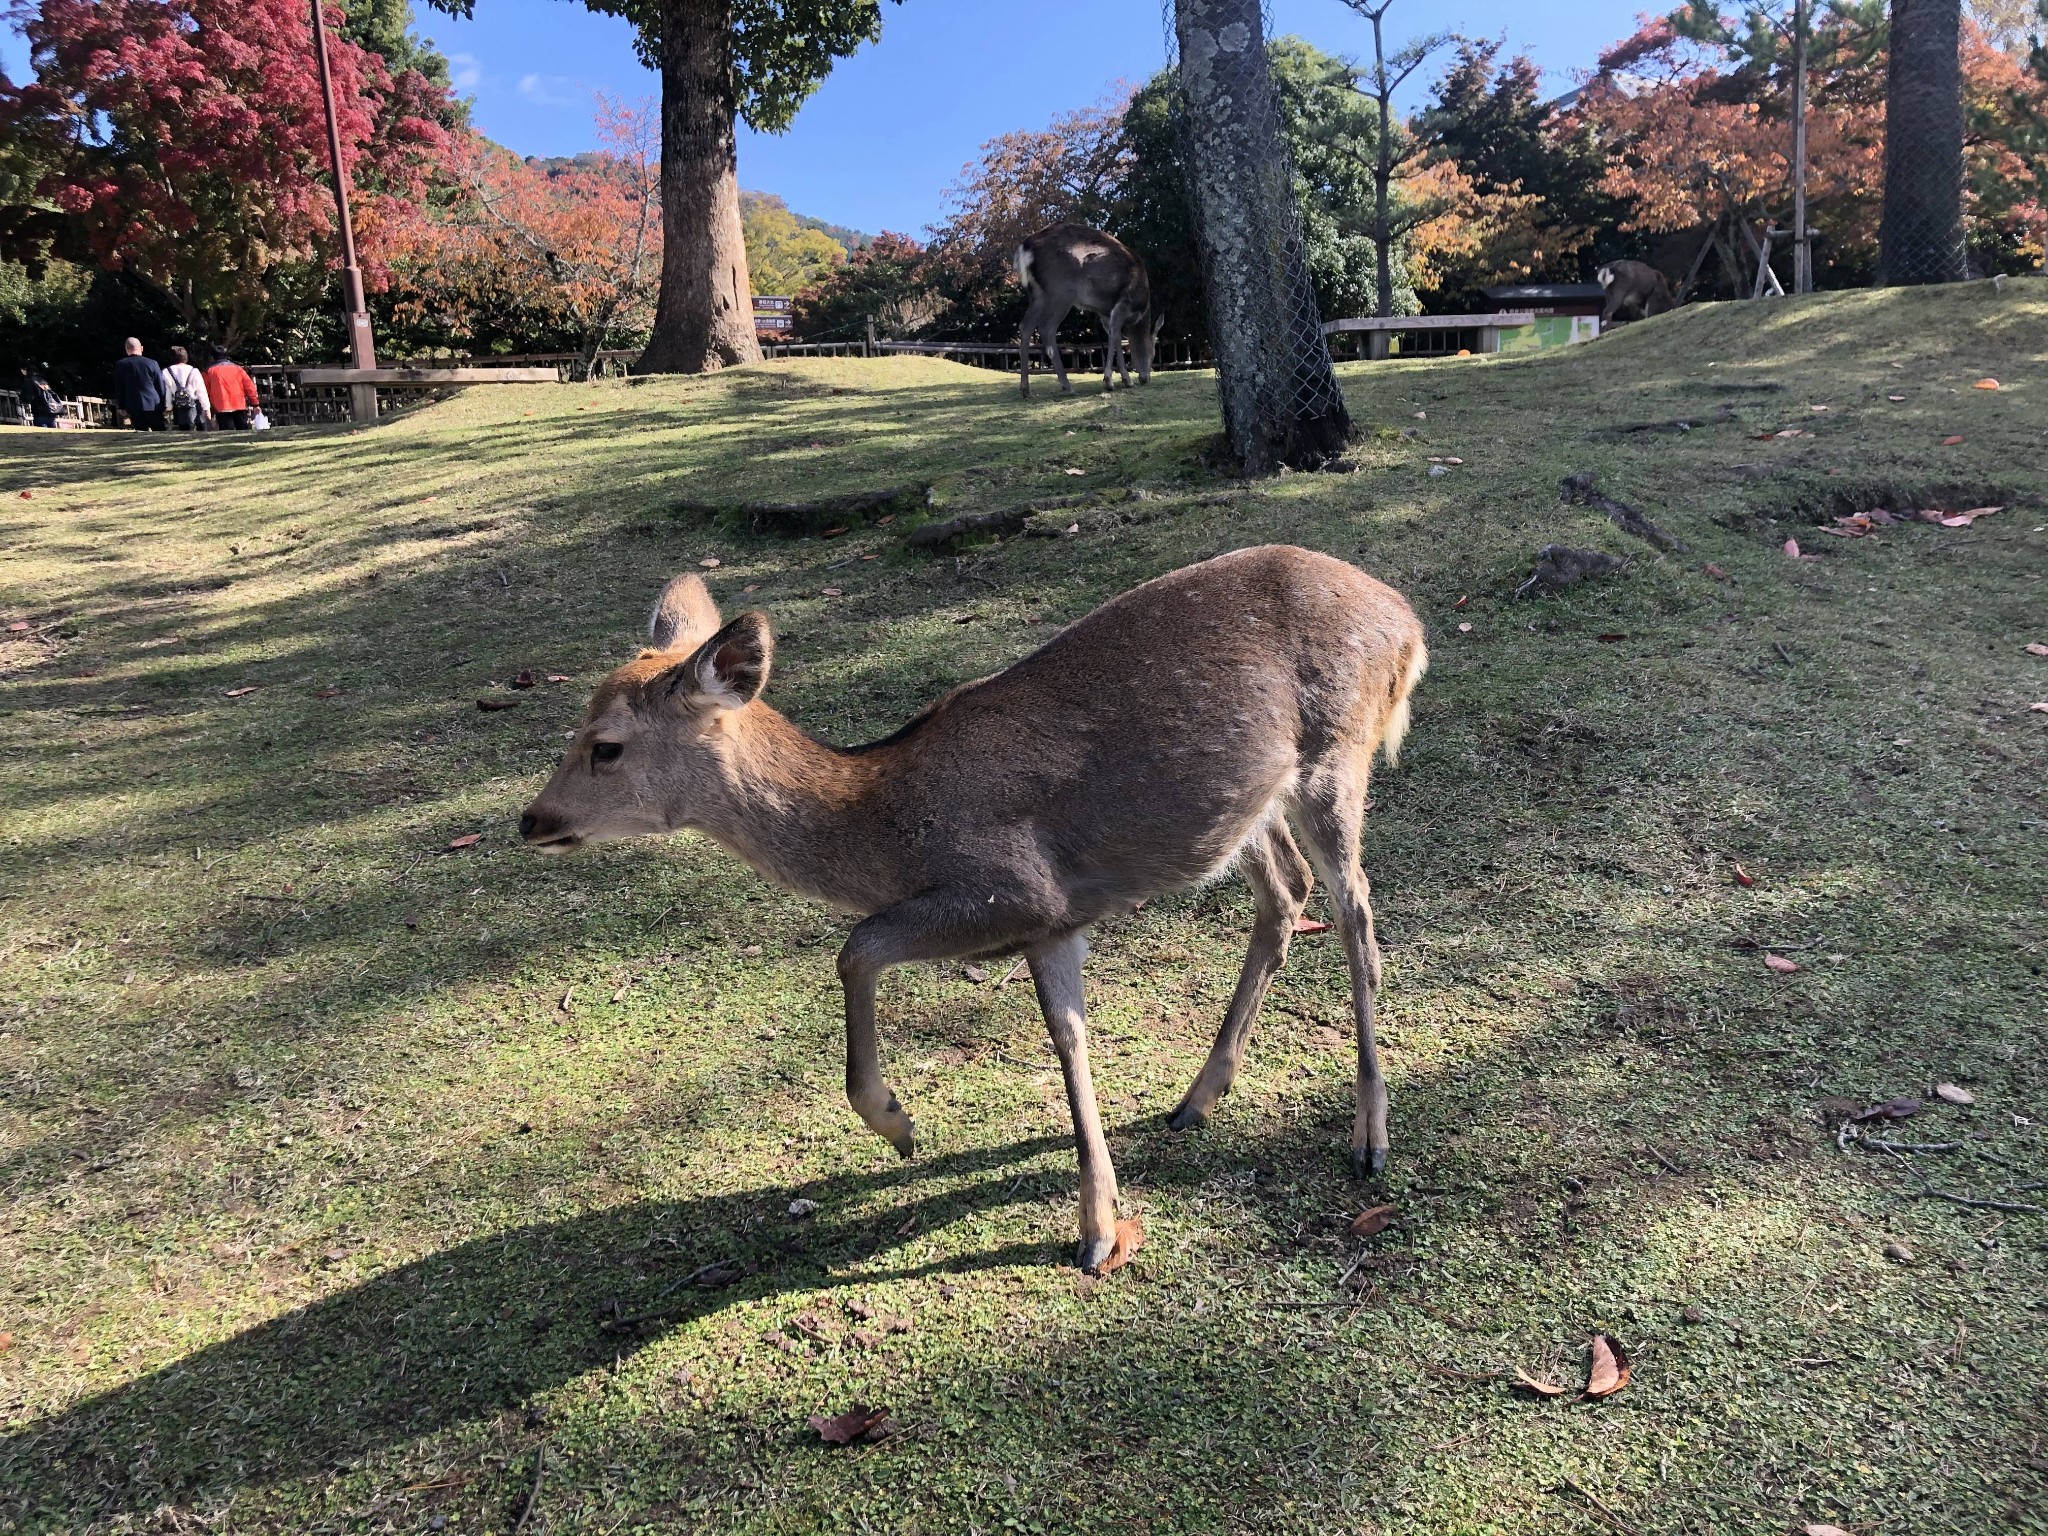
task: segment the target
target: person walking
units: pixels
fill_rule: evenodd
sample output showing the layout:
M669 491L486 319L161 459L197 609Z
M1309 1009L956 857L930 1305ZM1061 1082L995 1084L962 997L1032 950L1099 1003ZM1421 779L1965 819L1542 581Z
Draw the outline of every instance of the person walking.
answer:
M205 371L204 377L214 419L220 430L249 430L259 403L253 378L225 352L221 351Z
M146 431L165 431L165 390L162 370L154 360L145 356L139 339L131 337L125 340L125 355L116 363L114 371L114 401L127 416L132 429Z
M47 368L38 364L32 364L24 371L25 397L30 411L33 427L53 429L57 428L63 414L61 402L47 380Z
M174 345L170 350L172 364L164 370L170 425L176 431L204 431L212 424L208 389L202 373L190 364L187 348Z

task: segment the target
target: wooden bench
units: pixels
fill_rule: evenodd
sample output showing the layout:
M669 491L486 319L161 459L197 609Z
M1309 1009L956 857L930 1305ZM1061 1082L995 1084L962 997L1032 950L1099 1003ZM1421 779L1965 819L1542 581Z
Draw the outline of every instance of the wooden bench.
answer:
M1499 353L1502 331L1532 325L1536 318L1534 312L1500 312L1480 315L1420 315L1340 319L1323 323L1322 332L1326 338L1340 333L1363 332L1367 337L1367 357L1372 360L1385 360L1390 354L1390 337L1397 333L1471 329L1478 331L1478 353Z

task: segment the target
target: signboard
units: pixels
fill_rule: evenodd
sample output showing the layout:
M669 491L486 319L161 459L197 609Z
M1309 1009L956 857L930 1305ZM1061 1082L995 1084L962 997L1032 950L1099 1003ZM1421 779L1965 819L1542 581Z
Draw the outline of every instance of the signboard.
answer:
M785 312L793 309L793 298L785 296L761 296L757 295L753 297L753 307L756 312Z
M767 314L757 313L754 317L754 323L757 331L787 331L793 329L793 317L787 314Z

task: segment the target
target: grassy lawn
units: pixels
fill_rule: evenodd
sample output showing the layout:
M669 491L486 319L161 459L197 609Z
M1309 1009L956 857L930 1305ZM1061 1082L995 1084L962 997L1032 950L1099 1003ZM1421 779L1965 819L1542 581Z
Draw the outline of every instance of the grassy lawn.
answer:
M0 621L0 787L0 1531L481 1532L541 1532L1782 1532L1820 1521L1886 1536L2048 1530L2048 1216L1930 1196L2048 1206L2043 857L2048 611L2048 281L1687 309L1568 353L1346 367L1361 438L1353 471L1236 486L1205 471L1213 381L1168 374L1142 392L1018 402L1010 378L919 359L776 364L707 379L479 389L380 425L186 441L11 431L0 436ZM835 952L848 920L776 891L697 837L532 856L511 828L604 670L630 654L661 581L701 562L727 611L759 602L781 631L772 701L827 741L865 740L1141 578L1234 547L1276 539L1335 552L1409 594L1434 653L1401 768L1380 774L1363 852L1380 911L1395 1158L1381 1187L1351 1182L1348 985L1333 934L1297 942L1233 1095L1200 1132L1163 1128L1221 1017L1250 926L1241 882L1158 901L1097 932L1090 980L1098 1081L1126 1194L1150 1234L1135 1263L1099 1283L1071 1269L1074 1166L1058 1073L1027 985L953 966L904 969L883 985L885 1058L922 1148L904 1165L842 1103ZM827 538L770 537L701 507L908 482L949 513L1076 495L1026 535L934 559L904 548L904 519ZM1620 575L1541 600L1514 599L1536 546L1556 540L1629 557ZM1518 1393L1516 1368L1578 1388L1597 1330L1630 1352L1634 1381L1603 1402ZM1556 492L1579 469L1686 541L1665 556ZM1994 505L1995 516L1836 539L1818 527L1857 509ZM858 1401L892 1409L889 1439L829 1450L805 1422ZM1847 1114L1902 1095L1928 1106L1870 1135L1934 1152L1837 1145ZM1349 1217L1384 1199L1394 1224L1357 1239Z

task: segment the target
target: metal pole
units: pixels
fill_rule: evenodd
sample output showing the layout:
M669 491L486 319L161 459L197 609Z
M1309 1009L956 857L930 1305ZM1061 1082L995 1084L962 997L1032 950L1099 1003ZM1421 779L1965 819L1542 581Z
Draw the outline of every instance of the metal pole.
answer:
M351 365L359 370L376 368L374 344L353 232L331 76L322 0L312 0L313 36L325 116L342 251L342 274L345 325L347 330ZM374 420L378 411L374 384L351 385L352 417L358 421Z
M1794 294L1812 292L1811 249L1806 206L1807 136L1807 90L1808 0L1794 0L1794 34L1793 133L1792 158L1793 205Z

